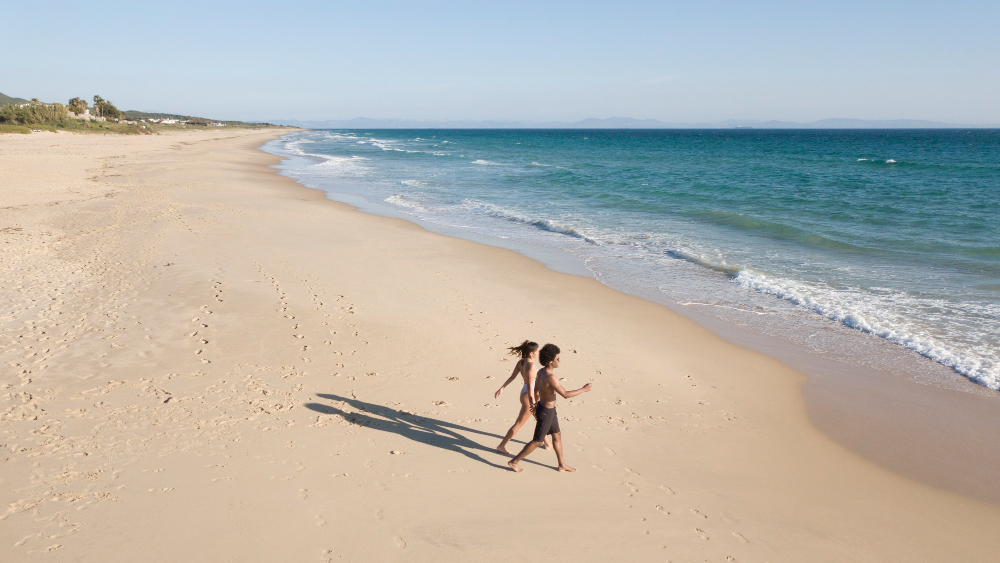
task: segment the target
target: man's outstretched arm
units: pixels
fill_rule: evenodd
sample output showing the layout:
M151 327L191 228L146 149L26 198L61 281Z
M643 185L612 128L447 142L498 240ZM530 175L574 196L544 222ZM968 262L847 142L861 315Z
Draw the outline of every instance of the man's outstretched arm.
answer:
M571 398L591 390L591 383L587 383L582 387L578 389L570 391L566 391L555 377L552 377L552 387L559 395L567 399Z

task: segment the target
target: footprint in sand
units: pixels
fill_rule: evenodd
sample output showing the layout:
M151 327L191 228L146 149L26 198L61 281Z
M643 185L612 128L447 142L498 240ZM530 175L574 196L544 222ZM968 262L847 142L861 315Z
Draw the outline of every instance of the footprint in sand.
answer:
M667 515L670 515L670 512L666 509L660 505L655 505L655 509L660 512Z
M744 536L741 534L734 532L731 534L743 543L748 544L750 543L748 539Z
M708 518L708 516L695 509L691 509L690 512L696 516L706 519Z
M406 543L401 537L395 536L394 535L394 539L396 543L397 547L402 548L400 549L405 548L407 544Z
M705 540L709 540L710 539L706 532L700 528L696 528L695 531L699 534L701 539Z

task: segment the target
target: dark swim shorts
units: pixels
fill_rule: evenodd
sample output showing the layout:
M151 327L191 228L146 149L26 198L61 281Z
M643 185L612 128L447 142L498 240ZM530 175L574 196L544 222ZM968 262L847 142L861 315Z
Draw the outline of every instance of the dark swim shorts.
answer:
M538 442L543 442L545 435L559 433L560 431L555 407L546 407L539 403L536 406L536 415L537 421L533 437L533 441Z

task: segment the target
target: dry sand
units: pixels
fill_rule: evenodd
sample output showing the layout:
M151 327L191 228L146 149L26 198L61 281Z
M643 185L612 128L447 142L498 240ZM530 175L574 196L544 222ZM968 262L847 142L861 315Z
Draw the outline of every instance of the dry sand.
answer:
M591 279L556 273L515 253L433 234L404 221L365 215L266 169L277 159L254 149L276 133L227 131L134 137L46 134L0 136L0 352L2 356L0 561L544 561L997 561L1000 551L993 540L1000 509L891 474L831 441L810 424L800 390L803 377L777 361L736 347L665 308L614 292ZM559 405L568 463L580 469L572 475L554 472L554 454L538 449L515 475L493 449L518 412L516 386L492 398L513 365L503 348L524 338L560 344L567 388L593 381L594 391Z

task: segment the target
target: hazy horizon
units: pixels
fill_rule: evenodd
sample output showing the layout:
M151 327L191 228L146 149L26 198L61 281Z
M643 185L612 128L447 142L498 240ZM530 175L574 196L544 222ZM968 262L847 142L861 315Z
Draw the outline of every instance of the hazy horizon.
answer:
M972 125L1000 124L1000 105L994 102L1000 87L1000 38L992 31L1000 15L999 5L983 2L954 5L926 2L901 7L896 2L832 3L804 6L785 2L751 6L730 2L669 6L651 2L632 2L610 6L597 3L508 3L503 6L441 2L419 5L397 2L378 5L302 3L275 8L265 4L173 2L150 6L113 1L96 11L59 1L48 3L57 18L33 18L36 7L24 3L7 7L5 15L17 24L0 36L7 69L0 91L11 96L66 102L70 97L102 95L121 108L243 120L345 120L363 116L374 119L565 122L621 116L675 123L713 123L731 119L806 123L829 118L872 120L923 120Z
M576 128L583 129L700 129L723 128L800 129L964 129L968 128L999 129L1000 124L961 124L922 120L860 120L848 118L831 118L809 122L791 122L772 120L752 120L730 119L713 122L665 122L657 120L644 120L624 117L590 118L573 122L561 121L491 120L433 120L361 118L318 120L272 119L268 123L315 129L542 129Z

